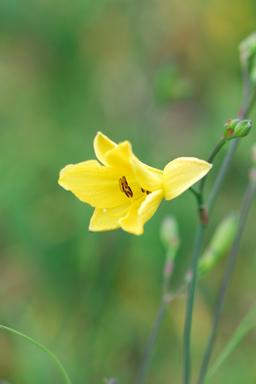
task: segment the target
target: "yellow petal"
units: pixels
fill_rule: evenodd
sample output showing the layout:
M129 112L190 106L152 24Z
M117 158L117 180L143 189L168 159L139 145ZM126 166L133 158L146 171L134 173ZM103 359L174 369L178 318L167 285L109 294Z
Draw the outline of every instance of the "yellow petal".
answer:
M101 165L95 160L91 160L80 163L67 166L60 171L59 184L64 188L74 193L80 200L98 208L111 208L127 204L129 200L125 194L121 192L119 185L119 180L121 176L119 171L109 167L105 167Z
M119 222L122 229L130 233L138 235L142 234L144 230L143 228L145 223L151 218L157 209L163 197L163 193L162 190L152 192L143 199L135 201L131 206L126 216L122 218Z
M111 140L105 135L100 132L98 132L94 139L94 149L96 156L102 164L106 164L105 157L108 151L109 151L116 147L116 143L115 143Z
M123 174L137 179L138 182L141 187L151 192L162 188L162 178L163 172L160 170L149 166L143 163L133 154L132 147L129 141L125 141L118 144L116 144L102 134L98 133L94 140L94 144L95 152L99 160L104 164L113 167L113 168L122 170Z
M89 228L90 231L103 231L112 230L120 227L119 220L126 212L128 208L127 206L123 206L112 209L109 209L95 208L94 212L91 218Z
M162 189L163 181L163 171L160 170L149 166L141 162L138 158L134 156L132 161L133 163L133 169L139 184L146 190L151 192L157 190Z
M106 153L105 159L108 165L114 168L122 170L123 174L126 175L131 173L132 171L132 157L133 155L131 145L129 141L126 141L119 143L116 147Z
M205 176L209 171L211 169L212 165L205 161L196 158L190 157L182 157L174 160L169 163L164 169L163 177L164 185L165 199L169 200L175 198L189 188L195 183Z

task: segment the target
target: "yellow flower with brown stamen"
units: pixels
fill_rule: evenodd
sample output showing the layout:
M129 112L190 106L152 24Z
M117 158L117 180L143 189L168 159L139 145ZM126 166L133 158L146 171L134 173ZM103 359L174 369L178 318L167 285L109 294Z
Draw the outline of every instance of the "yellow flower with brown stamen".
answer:
M103 134L99 132L94 139L94 149L98 160L90 160L75 164L68 165L61 170L58 183L65 189L72 192L80 200L93 206L95 209L90 221L89 230L94 231L104 231L119 228L136 235L142 234L144 225L153 215L163 199L170 200L178 196L207 174L212 165L205 161L191 157L181 157L169 162L163 170L153 168L143 163L133 154L130 142L126 141L116 144Z

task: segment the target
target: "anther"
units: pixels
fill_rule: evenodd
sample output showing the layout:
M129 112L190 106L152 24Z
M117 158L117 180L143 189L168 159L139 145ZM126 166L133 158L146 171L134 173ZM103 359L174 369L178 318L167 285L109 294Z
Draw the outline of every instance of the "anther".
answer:
M119 180L119 185L121 192L125 193L125 194L128 198L133 197L133 192L129 185L128 184L127 180L126 180L125 176L122 176Z

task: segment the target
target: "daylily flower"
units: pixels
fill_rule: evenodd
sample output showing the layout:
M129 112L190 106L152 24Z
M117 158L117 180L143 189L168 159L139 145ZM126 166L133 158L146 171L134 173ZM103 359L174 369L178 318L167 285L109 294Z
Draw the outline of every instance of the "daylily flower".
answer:
M68 165L61 170L58 183L65 189L72 192L80 200L93 206L95 209L90 221L89 230L94 231L104 231L119 228L136 235L142 234L144 225L153 215L163 199L170 200L178 196L207 174L211 167L208 162L192 157L183 157L177 158L168 163L163 170L153 168L143 163L133 154L130 142L126 141L117 144L99 132L94 139L94 150L98 160L90 160L75 164Z

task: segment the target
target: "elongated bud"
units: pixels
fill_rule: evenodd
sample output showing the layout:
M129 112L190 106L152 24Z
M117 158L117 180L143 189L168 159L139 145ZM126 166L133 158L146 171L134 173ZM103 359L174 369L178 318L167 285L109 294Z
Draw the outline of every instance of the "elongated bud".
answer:
M114 378L106 378L104 381L105 384L118 384L118 381Z
M242 41L239 47L241 64L243 68L245 68L248 72L251 81L255 84L256 82L256 33L250 34L247 38Z
M246 64L251 57L255 55L256 55L256 32L255 32L251 34L242 41L239 46L240 56L242 64Z
M218 226L212 238L208 247L199 262L198 271L201 276L204 275L212 269L218 262L229 250L236 235L238 227L238 216L233 214L224 219Z
M170 259L174 259L180 243L179 233L178 226L176 219L170 216L165 218L161 225L160 234L163 245L167 248L168 255L170 256Z
M252 161L255 166L256 166L256 144L254 144L252 148Z
M243 120L236 118L234 119L229 119L225 124L224 138L227 140L231 140L235 138L239 138L244 137L248 135L252 127L252 121L250 120Z
M256 144L254 144L252 148L252 166L249 173L249 179L250 177L251 182L255 183L256 181Z

